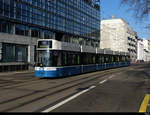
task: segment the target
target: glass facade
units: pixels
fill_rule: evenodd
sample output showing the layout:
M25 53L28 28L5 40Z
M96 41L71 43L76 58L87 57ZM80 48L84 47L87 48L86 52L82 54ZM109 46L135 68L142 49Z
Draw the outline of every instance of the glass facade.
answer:
M3 47L2 52L2 57L1 61L4 62L27 62L27 58L28 56L27 51L28 53L28 47L25 45L12 44L8 43L2 43Z
M16 34L28 36L42 38L52 38L61 41L70 41L65 39L74 39L72 41L76 43L81 43L79 44L85 43L85 45L90 45L94 47L98 46L100 37L100 11L99 0L0 0L0 30L1 32L5 32L12 33L14 30ZM13 23L16 29L10 27L13 21ZM1 21L6 19L7 17L7 21ZM2 26L5 26L4 31ZM4 22L8 23L4 25Z

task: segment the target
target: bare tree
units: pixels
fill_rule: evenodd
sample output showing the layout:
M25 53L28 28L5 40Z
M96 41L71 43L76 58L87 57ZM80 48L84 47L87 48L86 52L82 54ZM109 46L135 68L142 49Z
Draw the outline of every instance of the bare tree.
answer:
M149 15L150 17L150 0L121 0L121 5L128 5L129 7L128 11L129 10L130 10L134 12L134 17L135 15L136 19L141 21L146 20L150 18ZM150 24L145 28L150 29Z
M129 5L129 10L133 10L135 14L136 17L140 19L143 19L148 17L150 13L150 0L121 0L121 4L124 5L126 4Z

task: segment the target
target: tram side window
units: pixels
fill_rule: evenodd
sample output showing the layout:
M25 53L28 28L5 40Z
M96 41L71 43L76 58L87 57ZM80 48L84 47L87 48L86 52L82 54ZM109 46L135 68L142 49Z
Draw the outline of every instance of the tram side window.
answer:
M101 62L101 58L100 55L97 55L96 59L97 57L96 62L98 64L102 63Z
M62 54L62 64L63 66L67 66L67 54L68 53L64 52Z
M104 64L105 62L104 56L101 56L101 63Z
M108 54L108 62L106 63L110 63L110 56Z
M115 62L119 62L119 57L117 56L115 56Z
M84 53L82 55L82 61L83 65L86 65L88 61L87 60L87 55L88 54Z
M103 55L99 54L100 55L97 55L96 63L99 64L104 64L104 62L105 60ZM94 64L95 64L95 63L94 62Z
M117 62L121 61L120 60L118 55L117 58Z
M79 53L77 56L77 64L80 65L81 63L81 59Z
M114 56L111 57L112 63L114 62Z
M113 56L113 62L115 62L115 56Z
M124 62L125 62L125 57L123 56L121 56L121 61Z
M62 54L62 65L64 66L68 66L77 65L81 64L80 55L78 53L74 52L65 52L65 50Z
M72 54L72 65L77 65L77 58L76 54Z
M96 55L93 54L93 59L92 57L93 61L92 59L92 64L96 64Z
M112 55L110 55L109 58L109 62L112 63L113 62L112 57Z
M72 65L80 65L81 63L81 59L79 54L78 53L74 53L73 55L72 53Z
M96 64L97 60L96 62L96 55L91 53L83 53L82 55L82 59L83 65L94 64Z
M98 64L104 64L104 56L103 55L99 55L97 61Z
M92 54L88 53L90 54L87 54L87 64L93 64L94 59Z
M110 55L110 62L113 63L114 62L114 58L113 55Z
M53 51L52 54L52 66L57 67L61 66L62 65L61 60L61 52L57 51Z
M71 66L73 61L72 57L73 59L73 57L71 53L68 53L68 66Z
M105 63L109 63L109 56L107 56L109 55L105 56Z
M69 54L69 57L70 65L74 65L75 63L75 55L73 54Z
M124 62L126 62L126 56L124 56Z
M119 56L119 62L122 62L122 56Z
M117 62L117 56L114 56L114 62Z

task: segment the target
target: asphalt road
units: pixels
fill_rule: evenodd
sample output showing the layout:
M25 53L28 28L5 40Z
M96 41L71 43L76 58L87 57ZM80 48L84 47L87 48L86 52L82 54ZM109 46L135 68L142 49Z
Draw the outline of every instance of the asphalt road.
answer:
M18 73L14 72L6 73L0 73L0 111L3 112L150 112L150 102L149 104L150 96L150 64L138 64L133 66L96 72L74 76L64 78L54 79L41 79L33 77L33 72L22 72Z
M105 82L106 83L101 84L97 84L95 88L84 94L66 104L53 111L58 112L139 112L140 107L145 95L146 94L150 93L150 72L148 66L143 66L145 67L137 67L134 69L132 69L132 68L126 71L122 71L113 75L113 78L110 79Z

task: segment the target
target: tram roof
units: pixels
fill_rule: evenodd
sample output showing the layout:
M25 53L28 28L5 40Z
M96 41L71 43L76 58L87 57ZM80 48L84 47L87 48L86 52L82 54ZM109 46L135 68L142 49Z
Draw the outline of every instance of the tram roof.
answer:
M96 48L94 48L90 46L81 46L81 52L94 53L96 53Z
M37 41L52 41L52 48L48 48L51 50L56 50L71 51L81 52L90 53L104 54L115 55L129 55L129 53L127 52L111 51L113 50L108 49L94 48L90 46L88 46L82 45L82 46L78 44L63 42L55 40L49 39L40 39ZM47 49L41 48L39 49L41 50L45 50Z

